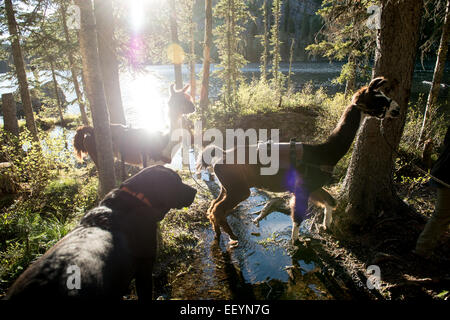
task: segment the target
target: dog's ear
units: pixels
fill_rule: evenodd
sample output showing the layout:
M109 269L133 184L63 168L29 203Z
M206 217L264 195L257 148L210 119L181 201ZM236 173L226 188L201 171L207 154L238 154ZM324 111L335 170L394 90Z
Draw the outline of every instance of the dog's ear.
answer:
M186 93L190 86L188 83L182 90L183 93Z
M377 90L382 86L387 83L387 79L386 79L383 77L378 77L374 79L369 83L368 89L369 91L373 91Z

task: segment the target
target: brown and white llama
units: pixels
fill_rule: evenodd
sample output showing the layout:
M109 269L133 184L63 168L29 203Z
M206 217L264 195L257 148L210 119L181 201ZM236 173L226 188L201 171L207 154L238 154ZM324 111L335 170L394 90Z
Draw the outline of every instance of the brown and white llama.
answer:
M244 200L248 198L252 187L259 188L274 192L292 192L294 196L291 208L291 216L293 223L291 239L293 244L298 237L300 223L304 220L309 200L325 208L323 226L328 228L332 221L332 211L335 206L335 200L329 193L322 188L331 178L332 169L337 163L348 151L350 147L364 116L374 116L379 118L390 117L397 117L399 113L399 104L382 93L381 88L388 81L381 76L372 80L368 86L359 89L352 98L351 104L344 111L337 126L332 132L325 142L316 145L291 141L278 143L279 157L279 171L274 175L262 175L260 170L263 166L259 161L255 164L228 164L234 161L226 161L227 157L234 157L237 147L225 151L215 146L210 146L202 152L202 159L199 163L198 168L212 165L215 173L221 185L220 195L211 204L207 213L216 234L216 239L220 239L221 228L230 236L232 245L237 245L237 238L230 227L226 218L234 207ZM211 164L205 163L205 152L211 154L212 148L218 156Z

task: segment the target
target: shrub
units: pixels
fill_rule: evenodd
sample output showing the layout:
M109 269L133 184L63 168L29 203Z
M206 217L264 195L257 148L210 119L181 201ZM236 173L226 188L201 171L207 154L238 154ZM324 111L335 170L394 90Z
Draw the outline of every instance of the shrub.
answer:
M422 94L415 104L409 106L403 134L400 143L400 149L412 156L420 159L422 150L422 145L417 146L424 115L421 111L421 106L425 106L426 102L424 97ZM425 135L423 140L430 138L432 139L435 146L438 146L443 140L448 125L443 112L441 112L441 107L437 105L438 106L432 106L429 111L429 116L424 129ZM435 148L436 152L437 148Z
M77 222L76 217L95 205L97 198L97 179L88 175L81 169L75 169L75 161L67 147L64 135L53 136L49 134L39 133L40 142L34 141L25 129L20 135L19 139L11 138L1 145L0 152L1 157L11 163L11 177L21 187L14 199L6 202L0 213L0 293L4 291L10 284L28 265L31 261L37 258L71 230ZM0 131L1 138L5 139L4 131Z

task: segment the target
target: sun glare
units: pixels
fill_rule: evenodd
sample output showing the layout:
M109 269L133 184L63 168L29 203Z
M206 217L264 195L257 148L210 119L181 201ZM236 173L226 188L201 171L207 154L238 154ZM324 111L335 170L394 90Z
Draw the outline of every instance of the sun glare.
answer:
M137 32L141 29L147 16L147 12L152 9L159 0L129 0L129 18L130 24L133 30Z
M167 115L167 98L163 93L163 88L161 88L161 81L154 74L141 74L134 77L132 76L126 76L123 80L123 84L126 94L124 98L126 102L125 108L127 116L127 121L132 127L139 128L144 128L150 131L165 131L168 129L169 121Z

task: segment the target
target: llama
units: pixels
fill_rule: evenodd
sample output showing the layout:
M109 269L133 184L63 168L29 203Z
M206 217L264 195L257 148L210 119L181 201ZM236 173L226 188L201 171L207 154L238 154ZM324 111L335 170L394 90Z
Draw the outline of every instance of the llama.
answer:
M191 96L185 92L190 88L188 84L181 90L175 90L173 83L170 87L170 97L168 103L168 109L170 121L170 128L168 133L154 132L150 132L141 128L132 128L119 124L110 124L114 156L121 159L123 163L146 167L147 165L147 157L155 162L170 163L172 155L173 147L179 143L179 141L170 141L171 134L176 130L182 128L182 115L191 113L195 111L195 107ZM74 147L76 154L79 159L83 159L86 154L88 154L97 167L96 143L93 128L89 126L82 126L77 128L74 140Z
M214 172L221 184L220 195L211 203L207 213L208 217L211 222L216 235L216 240L220 240L221 228L230 236L230 245L238 245L238 240L227 222L226 218L234 207L249 197L251 187L259 188L274 192L292 192L294 196L291 207L291 216L293 223L291 238L292 244L298 239L299 227L306 214L308 199L325 209L323 225L326 228L330 227L332 220L332 211L336 204L335 199L326 191L322 187L330 180L333 168L336 164L348 151L362 121L362 117L366 115L380 118L389 117L393 118L399 116L399 104L383 94L379 89L388 82L385 78L379 77L372 80L369 85L358 90L354 95L350 104L343 113L337 126L325 142L314 145L292 141L288 143L278 143L280 167L276 175L260 175L262 163L252 164L227 164L227 157L234 157L236 148L224 151L215 146L210 146L202 152L201 160L198 164L198 169L207 165L204 160L205 151L211 153L211 148L215 149L216 156L220 154L212 162Z

